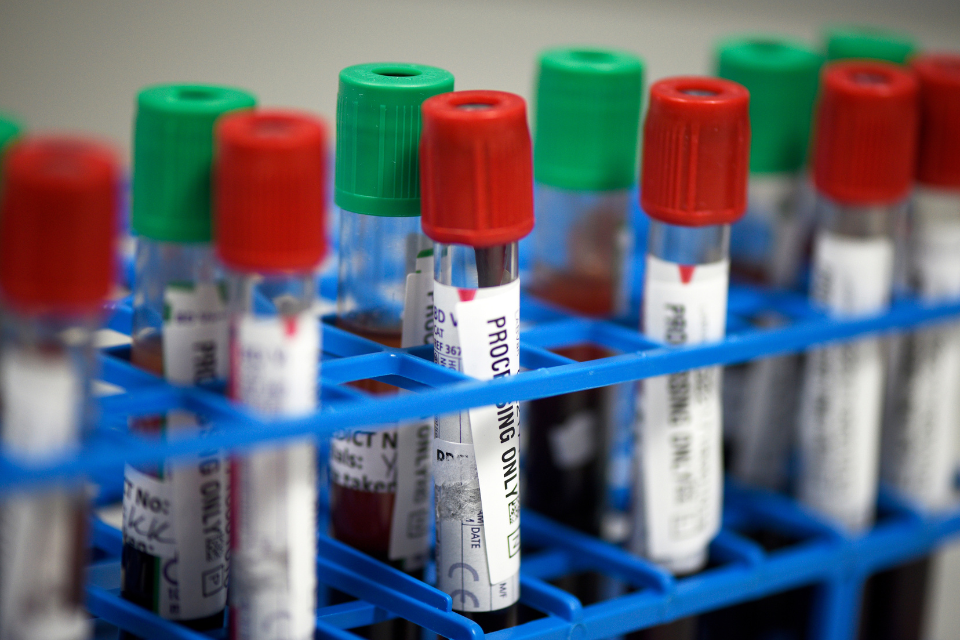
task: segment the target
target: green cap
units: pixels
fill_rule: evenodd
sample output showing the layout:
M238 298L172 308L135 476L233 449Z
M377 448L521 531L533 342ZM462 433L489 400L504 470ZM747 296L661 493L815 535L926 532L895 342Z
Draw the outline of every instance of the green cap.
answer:
M16 118L10 114L0 112L0 152L22 132L22 123Z
M809 46L776 35L750 35L730 38L720 42L716 51L717 75L744 85L750 93L750 116L751 132L750 171L755 173L798 172L805 162L820 69L824 58Z
M421 103L432 96L453 91L455 77L446 70L424 65L400 63L371 63L347 67L340 72L337 111L335 202L341 209L355 213L391 217L420 216L420 193L418 152L421 128Z
M547 50L540 54L536 96L536 132L534 152L535 179L542 184L573 190L606 190L626 188L636 183L639 121L643 87L643 62L632 53L596 48L567 47Z
M908 57L916 51L916 43L913 37L908 34L869 26L845 25L835 25L827 28L824 33L827 60L832 61L841 59L860 58L881 60L901 64L905 63Z
M138 95L134 137L134 163L132 193L132 227L135 233L154 240L173 242L209 242L211 238L211 171L214 143L214 126L217 119L227 112L255 107L256 97L240 89L210 85L170 84L144 88Z

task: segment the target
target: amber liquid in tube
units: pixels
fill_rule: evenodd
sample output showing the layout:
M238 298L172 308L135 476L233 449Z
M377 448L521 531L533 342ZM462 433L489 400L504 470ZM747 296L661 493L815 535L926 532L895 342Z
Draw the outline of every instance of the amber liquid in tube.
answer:
M389 556L391 525L396 494L360 491L348 488L336 483L330 483L330 513L332 533L334 538L366 554L399 570L404 570L401 561L390 561ZM408 620L398 618L351 630L355 634L373 640L420 640L420 629ZM347 318L338 318L337 326L353 334L392 348L401 348L401 331L374 331ZM376 380L371 379L352 382L350 386L375 395L388 395L397 393L398 387ZM408 574L418 579L423 579L423 569ZM336 594L334 600L348 600L341 594Z

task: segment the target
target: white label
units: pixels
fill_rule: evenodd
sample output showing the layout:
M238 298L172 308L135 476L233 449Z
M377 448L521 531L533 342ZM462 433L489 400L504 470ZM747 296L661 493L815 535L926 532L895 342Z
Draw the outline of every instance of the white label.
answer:
M223 610L226 604L228 530L225 498L228 487L227 463L219 452L215 451L165 464L162 479L142 473L127 465L125 473L124 513L132 516L123 520L125 540L141 551L160 559L160 567L155 576L157 583L146 587L155 598L158 614L165 619L190 620L206 617ZM177 384L192 384L225 378L228 370L229 332L223 291L215 282L193 283L170 283L164 291L163 366L166 379ZM182 411L170 411L160 419L163 434L168 438L193 437L203 432L195 415ZM161 497L168 503L166 522L160 523L149 513L146 501ZM159 527L165 527L162 536L166 543L154 539Z
M402 337L401 346L405 348L434 343L434 322L433 317L434 261L432 249L420 252L416 259L415 271L407 275L406 282L402 329Z
M231 616L236 640L305 640L314 638L316 590L316 466L315 447L307 442L277 450L259 451L235 462L232 468L234 495L232 526L236 528L231 575Z
M891 337L888 341L889 377L887 388L887 409L882 435L881 472L883 479L904 497L915 502L922 508L935 509L947 506L952 500L956 424L960 415L955 384L960 378L960 326L952 324L921 329L912 334ZM932 302L960 298L960 198L951 193L919 189L914 203L910 268L913 286L921 299Z
M231 612L237 640L306 640L314 635L316 594L316 453L313 443L297 443L277 450L259 451L235 461L232 471L232 526L235 530L231 583ZM297 316L275 317L241 316L235 324L231 384L234 397L258 410L276 415L293 416L308 413L317 407L320 334L318 320L307 311Z
M955 455L955 432L958 416L958 399L954 386L960 378L960 326L954 324L921 329L913 334L891 337L888 342L889 349L890 377L887 392L888 407L882 435L881 473L885 481L903 497L916 503L922 508L933 509L942 508L951 504Z
M179 384L195 384L206 381L226 378L228 371L229 326L226 315L226 307L222 288L215 283L206 282L194 284L169 284L164 292L163 349L164 374L167 380Z
M452 597L454 609L458 611L495 611L511 605L519 599L519 572L515 572L499 584L489 579L484 513L481 502L481 491L473 445L435 439L434 444L434 473L436 485L437 536L440 543L437 547L437 587Z
M928 301L938 301L960 297L960 198L954 193L943 193L919 189L914 203L911 248L914 285L921 298Z
M651 559L677 572L694 571L705 557L705 548L719 530L722 502L721 417L721 367L707 367L648 379L641 382L637 444L641 490L637 491L638 509L644 522L636 530L635 547ZM724 336L729 265L727 261L695 266L678 265L648 255L643 315L644 334L674 346L721 340Z
M139 550L159 558L170 559L175 558L177 552L174 526L173 491L172 484L145 474L127 464L124 475L123 525L124 544L130 544Z
M0 638L15 640L83 640L90 637L90 623L82 604L82 572L77 572L86 560L86 550L77 545L78 528L84 516L82 510L83 494L61 491L40 494L7 496L0 506Z
M483 535L490 583L509 585L519 571L519 402L507 402L499 405L477 408L458 415L438 418L438 433L443 440L458 440L462 443L472 443L479 473L479 486L483 507L481 530ZM519 280L499 287L476 289L462 289L435 283L435 362L460 371L475 378L487 380L516 374L519 370ZM504 597L519 595L505 586ZM447 425L452 420L458 424Z
M813 271L811 277L811 297L814 302L827 309L830 314L839 317L851 317L880 313L888 306L891 288L894 250L892 241L886 238L857 239L829 233L820 233L815 242Z
M396 431L398 438L398 446L396 467L397 485L392 516L389 555L390 560L406 560L408 570L425 566L429 551L430 463L430 444L433 428L429 422L425 421L400 427Z
M801 501L855 532L868 527L872 521L876 496L883 373L883 358L880 341L874 337L863 340L811 351L807 354L798 433L800 464L798 495ZM821 232L815 246L811 298L835 316L850 317L881 312L888 306L892 279L893 247L889 238L856 239Z
M3 394L3 441L8 450L22 456L41 457L59 453L76 442L79 430L79 418L82 414L82 383L67 353L44 355L14 347L6 350L0 359L0 382Z
M232 364L235 369L231 378L231 392L234 398L265 414L302 415L314 411L317 406L317 381L320 352L320 334L318 321L310 312L295 316L274 317L245 314L237 318L233 346L235 353Z

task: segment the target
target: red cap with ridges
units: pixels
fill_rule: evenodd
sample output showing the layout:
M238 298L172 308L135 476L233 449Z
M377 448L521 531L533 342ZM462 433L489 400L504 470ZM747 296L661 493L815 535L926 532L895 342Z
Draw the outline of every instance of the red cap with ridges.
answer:
M644 127L641 179L641 207L651 217L665 223L692 227L733 223L745 213L750 149L749 93L742 85L728 80L704 77L676 77L658 81L650 88L650 103Z
M420 147L422 227L426 235L437 242L483 247L505 244L520 240L532 230L534 223L531 143L524 100L515 94L496 91L463 91L437 95L422 103L423 122Z
M815 183L820 192L840 204L877 205L894 203L906 197L912 183L916 156L918 110L918 83L909 69L886 62L862 60L834 62L826 66L821 76L821 93L817 112L812 154Z
M916 73L920 84L920 120L919 147L916 179L923 184L950 189L960 189L960 53L931 53L918 56L911 61L911 66Z
M0 291L5 305L19 312L30 314L80 314L93 312L105 301L113 286L119 199L119 166L115 153L109 147L84 139L60 137L27 138L11 147L6 157L2 206L0 210Z
M286 272L312 270L321 262L326 252L325 225L327 179L325 171L326 128L318 118L304 113L279 110L254 110L227 115L218 123L216 135L215 176L215 235L218 256L227 266L240 271Z

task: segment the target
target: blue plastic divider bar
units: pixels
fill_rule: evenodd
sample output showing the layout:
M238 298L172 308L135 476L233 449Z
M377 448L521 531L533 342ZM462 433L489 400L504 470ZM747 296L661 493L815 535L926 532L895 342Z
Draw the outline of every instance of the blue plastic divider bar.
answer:
M224 398L222 387L178 388L129 364L129 346L101 352L101 378L122 391L100 399L101 417L81 448L59 458L31 464L0 456L0 492L21 491L46 483L84 477L120 483L123 463L147 463L218 447L235 451L310 434L321 440L339 429L355 426L372 427L509 400L529 400L715 364L728 364L891 331L905 330L960 317L960 303L929 306L910 300L899 301L882 316L846 321L832 320L810 306L802 294L734 286L729 297L728 338L715 344L677 348L657 344L638 334L636 317L607 321L577 318L535 299L524 296L520 362L527 370L512 378L482 383L433 364L429 345L407 350L391 349L343 331L328 322L323 323L322 410L304 418L272 420L258 416ZM960 533L960 509L933 515L921 514L881 492L879 523L863 536L853 538L787 497L727 484L723 528L710 547L710 567L698 576L676 579L655 566L612 545L561 526L529 511L523 517L524 561L521 572L521 603L541 618L490 635L491 640L597 640L803 586L816 588L809 636L821 640L850 640L855 629L856 606L864 579L872 573L921 556ZM480 640L479 626L454 612L449 596L322 535L318 542L318 577L321 584L359 599L355 602L319 608L316 636L338 640L358 640L350 629L399 616L454 640ZM100 559L89 571L88 606L93 615L145 638L192 640L223 637L223 631L205 635L163 620L118 598L120 532L94 520L90 537ZM179 408L202 414L214 427L205 438L162 442L128 432L129 418ZM587 606L548 581L585 570L599 573L622 587L621 594ZM615 355L580 364L550 350L585 343L600 345ZM410 391L392 396L372 396L346 383L367 378L382 379ZM106 326L128 334L132 316L129 299L111 304ZM796 542L768 552L749 537L760 530L789 535ZM771 314L784 318L784 324L772 329L755 328L753 319ZM330 278L322 279L321 291L331 294ZM104 487L101 500L117 495Z
M101 400L103 420L82 448L48 461L25 463L0 455L0 492L42 482L94 474L127 463L148 463L216 447L242 450L266 441L286 440L310 434L324 438L343 428L387 424L511 400L529 400L716 364L729 364L771 355L801 351L809 347L889 331L908 329L960 315L960 303L927 306L912 300L899 301L884 315L853 320L829 319L810 307L800 294L733 287L731 291L731 321L737 317L744 329L717 343L680 348L657 345L622 323L559 316L526 328L521 335L521 365L529 369L513 377L481 383L434 364L423 347L410 351L388 348L343 331L328 323L323 324L322 410L312 415L294 419L267 420L227 401L218 391L199 388L177 389L129 364L123 348L108 350L101 356L101 379L125 391ZM128 417L176 408L192 409L209 417L215 429L201 439L162 441L122 433ZM573 362L549 352L553 348L593 342L619 354L587 362ZM343 383L375 377L414 392L374 398ZM774 329L753 329L743 318L774 312L795 320ZM116 317L130 318L127 306L116 304L108 326L129 331ZM527 305L544 310L546 306L527 300Z

